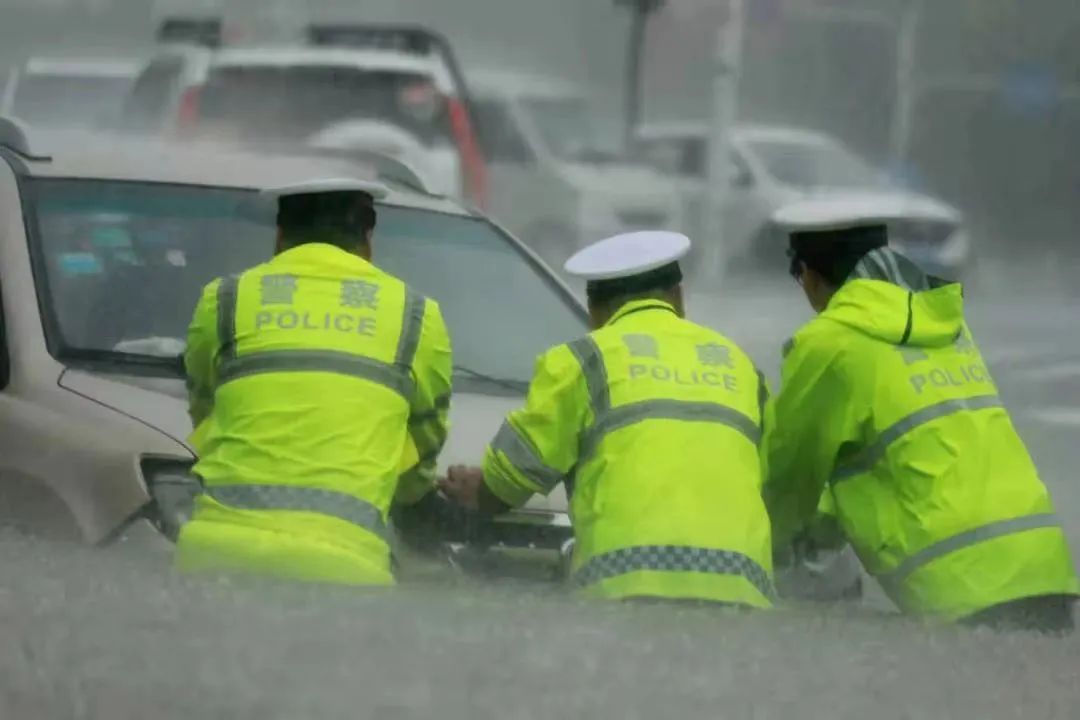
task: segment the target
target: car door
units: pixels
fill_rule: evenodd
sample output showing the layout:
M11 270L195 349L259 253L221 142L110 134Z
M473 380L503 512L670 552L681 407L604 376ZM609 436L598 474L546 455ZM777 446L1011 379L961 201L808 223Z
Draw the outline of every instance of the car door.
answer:
M484 148L490 171L490 211L494 218L528 240L527 234L540 223L543 213L539 205L538 160L516 120L508 103L501 98L484 97L473 100L484 143Z
M724 243L728 258L744 258L753 250L752 246L758 239L768 220L767 202L762 194L763 190L760 179L756 175L738 143L732 143L732 172L729 186L724 205Z

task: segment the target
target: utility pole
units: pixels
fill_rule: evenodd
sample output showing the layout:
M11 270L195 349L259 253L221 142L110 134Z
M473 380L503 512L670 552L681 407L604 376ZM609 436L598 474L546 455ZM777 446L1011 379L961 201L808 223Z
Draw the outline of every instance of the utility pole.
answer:
M700 241L706 243L704 257L705 269L721 280L726 270L728 255L724 230L724 218L733 175L730 134L738 116L738 99L742 65L744 22L744 0L728 0L728 11L717 30L713 60L712 89L713 103L708 144L707 182L700 226L703 235Z
M905 0L902 13L897 41L896 86L896 105L891 129L890 150L890 159L895 169L902 171L907 166L911 136L918 93L916 73L918 38L924 2L920 0Z
M632 147L634 136L641 119L642 106L643 62L647 26L650 16L662 8L667 0L614 0L617 6L629 7L632 14L630 32L627 50L625 104L624 149L628 150Z
M865 26L880 28L894 37L896 49L894 110L891 124L889 141L890 161L896 168L902 168L907 162L912 128L920 92L917 68L918 39L926 0L902 0L899 19L894 14L872 9L797 6L793 16L814 22Z

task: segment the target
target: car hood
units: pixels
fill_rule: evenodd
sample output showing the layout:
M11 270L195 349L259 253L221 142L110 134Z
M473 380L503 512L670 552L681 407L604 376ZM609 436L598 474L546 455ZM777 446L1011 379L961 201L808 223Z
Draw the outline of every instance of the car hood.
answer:
M108 374L100 374L70 369L64 372L60 380L60 386L135 419L159 431L190 449L187 439L191 432L192 427L187 411L186 389L183 380Z
M61 386L145 423L190 448L187 440L193 430L187 411L186 389L182 380L118 375L104 375L69 369L61 378ZM439 462L440 472L455 464L480 465L487 445L495 435L507 414L522 403L521 397L502 397L460 392L454 394L451 412L451 431ZM547 498L535 496L527 508L538 510L565 511L568 503L561 485Z

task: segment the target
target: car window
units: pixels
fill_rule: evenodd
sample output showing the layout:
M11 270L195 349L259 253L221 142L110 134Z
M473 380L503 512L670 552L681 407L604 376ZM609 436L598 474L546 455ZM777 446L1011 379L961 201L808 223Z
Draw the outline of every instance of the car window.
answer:
M637 141L637 151L641 160L662 173L675 176L702 180L707 178L708 170L708 140L699 137L685 138L665 138ZM745 183L750 179L750 173L745 161L734 147L730 157L731 164L730 175L733 183Z
M264 138L301 141L334 124L350 120L379 120L389 122L411 132L425 145L453 143L446 100L429 77L419 73L363 70L344 66L252 66L223 66L211 71L200 99L200 123L206 131L242 129L245 134L256 133Z
M33 73L21 75L15 86L11 111L13 115L33 125L57 127L90 126L105 118L122 102L132 84L131 77L103 75L70 75Z
M133 342L161 340L164 353L175 352L176 342L184 340L193 309L205 285L217 276L239 272L271 258L275 237L274 229L248 219L243 210L250 193L232 190L100 181L32 179L37 233L31 233L36 269L48 316L55 319L53 347L64 347L73 358L82 352L126 350ZM557 291L549 276L526 260L504 235L486 220L415 209L380 205L375 244L376 263L440 303L453 340L457 363L476 373L523 382L530 378L536 356L552 345L566 342L586 332L584 318L569 297Z
M497 162L516 163L528 162L532 156L516 122L505 104L493 99L474 100L473 105L480 133L484 140L485 150L490 159Z
M414 288L439 302L453 339L456 363L485 374L524 382L531 377L537 356L553 346L572 340L588 332L584 319L565 295L556 292L550 278L527 260L488 220L449 216L390 207L381 208L374 251L377 264L410 283Z
M752 153L758 157L770 175L783 184L799 188L856 188L881 184L880 175L853 153L837 145L821 142L771 141L752 141L748 143Z
M168 57L152 61L137 78L125 102L120 119L120 126L125 130L154 131L158 130L170 110L175 93L178 89L184 64L180 58Z
M536 97L522 100L522 105L535 126L545 147L556 157L566 160L589 162L609 159L616 151L611 139L598 131L588 101L583 97L567 96L563 97Z

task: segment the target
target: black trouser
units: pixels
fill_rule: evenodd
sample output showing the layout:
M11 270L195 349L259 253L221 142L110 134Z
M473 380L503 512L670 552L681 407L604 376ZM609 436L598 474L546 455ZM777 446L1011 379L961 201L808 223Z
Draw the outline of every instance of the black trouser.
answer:
M691 598L671 598L655 596L642 595L638 596L628 596L621 599L625 603L640 605L653 605L702 609L713 609L722 608L751 611L757 609L746 604L715 600Z
M1065 595L1046 595L1025 598L992 606L962 619L960 624L976 627L985 627L1000 631L1025 631L1049 634L1065 634L1073 631L1075 624L1073 612L1074 597Z

